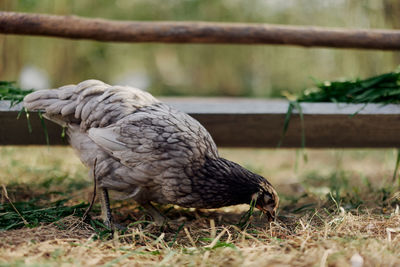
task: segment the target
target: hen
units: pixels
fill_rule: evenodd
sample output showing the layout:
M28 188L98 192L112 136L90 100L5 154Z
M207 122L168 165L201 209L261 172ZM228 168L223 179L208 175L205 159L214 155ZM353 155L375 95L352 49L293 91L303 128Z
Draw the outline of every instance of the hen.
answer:
M113 227L113 221L109 204L108 190L116 191L117 198L132 198L143 206L158 224L162 224L165 219L150 203L175 204L183 207L202 208L215 208L232 205L248 203L252 200L256 200L256 207L266 213L269 219L273 219L279 202L278 195L270 183L264 178L247 170L236 163L219 157L216 145L207 130L197 121L188 115L161 102L148 93L132 87L112 86L97 80L88 80L75 85L67 85L54 90L40 90L27 95L24 100L25 107L32 111L40 110L45 112L45 117L67 128L70 144L75 148L84 164L91 169L95 166L96 182L99 186L103 220L108 226Z

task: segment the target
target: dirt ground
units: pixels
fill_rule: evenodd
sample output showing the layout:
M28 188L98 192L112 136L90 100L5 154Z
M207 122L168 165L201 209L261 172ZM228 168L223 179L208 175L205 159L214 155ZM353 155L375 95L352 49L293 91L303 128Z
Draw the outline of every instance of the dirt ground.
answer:
M139 206L130 201L113 201L112 206L116 220L128 227L126 231L112 234L94 223L100 209L97 204L91 214L92 220L82 221L80 217L91 197L91 182L86 180L87 172L69 147L0 147L0 184L3 185L0 202L0 266L229 266L400 266L400 234L399 188L392 178L395 162L395 150L309 150L305 151L285 150L221 149L220 154L268 178L280 193L281 203L277 220L269 223L256 211L249 221L243 222L243 216L248 209L247 205L211 210L184 209L173 206L159 207L169 219L168 225L160 228L155 226ZM55 212L65 208L66 213L52 213L54 222L46 222L43 211ZM20 217L10 205L10 200L21 213ZM36 222L28 221L25 225L21 217L26 219L35 218ZM305 162L303 158L304 152L309 159ZM15 227L5 229L15 222ZM56 204L56 209L47 209ZM85 206L78 206L83 202Z

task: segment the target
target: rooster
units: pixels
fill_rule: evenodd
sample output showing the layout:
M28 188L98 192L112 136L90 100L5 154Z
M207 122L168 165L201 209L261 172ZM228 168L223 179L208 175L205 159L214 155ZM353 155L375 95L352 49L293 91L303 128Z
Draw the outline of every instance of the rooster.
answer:
M139 89L125 86L112 86L97 80L87 80L75 85L68 85L52 90L39 90L24 97L24 106L31 111L43 111L46 118L66 128L70 144L77 152L82 162L95 173L95 183L99 186L102 218L107 226L111 228L115 226L110 208L109 190L115 191L115 197L122 199L131 198L144 207L158 225L165 223L165 218L151 203L170 204L193 208L216 208L239 204L247 204L254 200L256 207L266 214L269 219L274 219L279 201L278 195L271 184L263 177L252 172L229 160L219 157L217 147L208 131L194 118L159 101L150 94Z

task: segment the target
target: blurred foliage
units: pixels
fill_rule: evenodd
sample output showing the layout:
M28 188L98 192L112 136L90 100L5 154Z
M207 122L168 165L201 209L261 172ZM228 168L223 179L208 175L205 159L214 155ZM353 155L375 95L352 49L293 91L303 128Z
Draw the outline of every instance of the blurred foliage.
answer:
M24 97L28 94L34 91L32 90L23 90L16 86L14 82L2 81L0 81L0 100L6 100L10 101L11 106L12 106L21 102L22 102Z
M362 80L362 79L339 81L324 81L326 82L316 81L316 88L304 91L297 99L298 102L332 102L339 103L337 102L352 103L371 103L394 104L400 103L400 70L395 70L397 71L382 74Z
M0 40L0 80L17 80L24 66L32 65L44 70L49 74L51 86L59 86L91 78L100 79L109 83L135 83L140 87L147 87L155 95L211 95L264 97L281 96L281 91L296 93L313 84L310 76L323 80L331 80L343 77L366 77L393 70L400 62L399 52L380 51L325 49L310 49L297 47L248 45L192 45L107 43L38 37L1 35ZM400 2L396 0L366 0L362 1L352 0L250 0L246 1L232 0L166 0L162 1L150 0L103 0L93 1L59 0L55 1L45 0L2 0L0 4L0 10L40 13L61 14L73 14L81 16L123 20L143 20L147 21L178 20L271 23L356 28L399 28Z

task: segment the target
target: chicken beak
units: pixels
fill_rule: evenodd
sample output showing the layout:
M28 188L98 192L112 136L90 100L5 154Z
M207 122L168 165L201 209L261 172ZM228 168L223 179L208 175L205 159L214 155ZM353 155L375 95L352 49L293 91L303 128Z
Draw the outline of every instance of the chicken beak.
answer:
M274 221L276 217L276 213L275 210L270 207L263 207L260 205L256 205L256 209L257 208L263 212L265 214L266 214L268 221Z
M270 211L268 210L264 213L266 214L269 221L275 221L276 215L274 210Z

